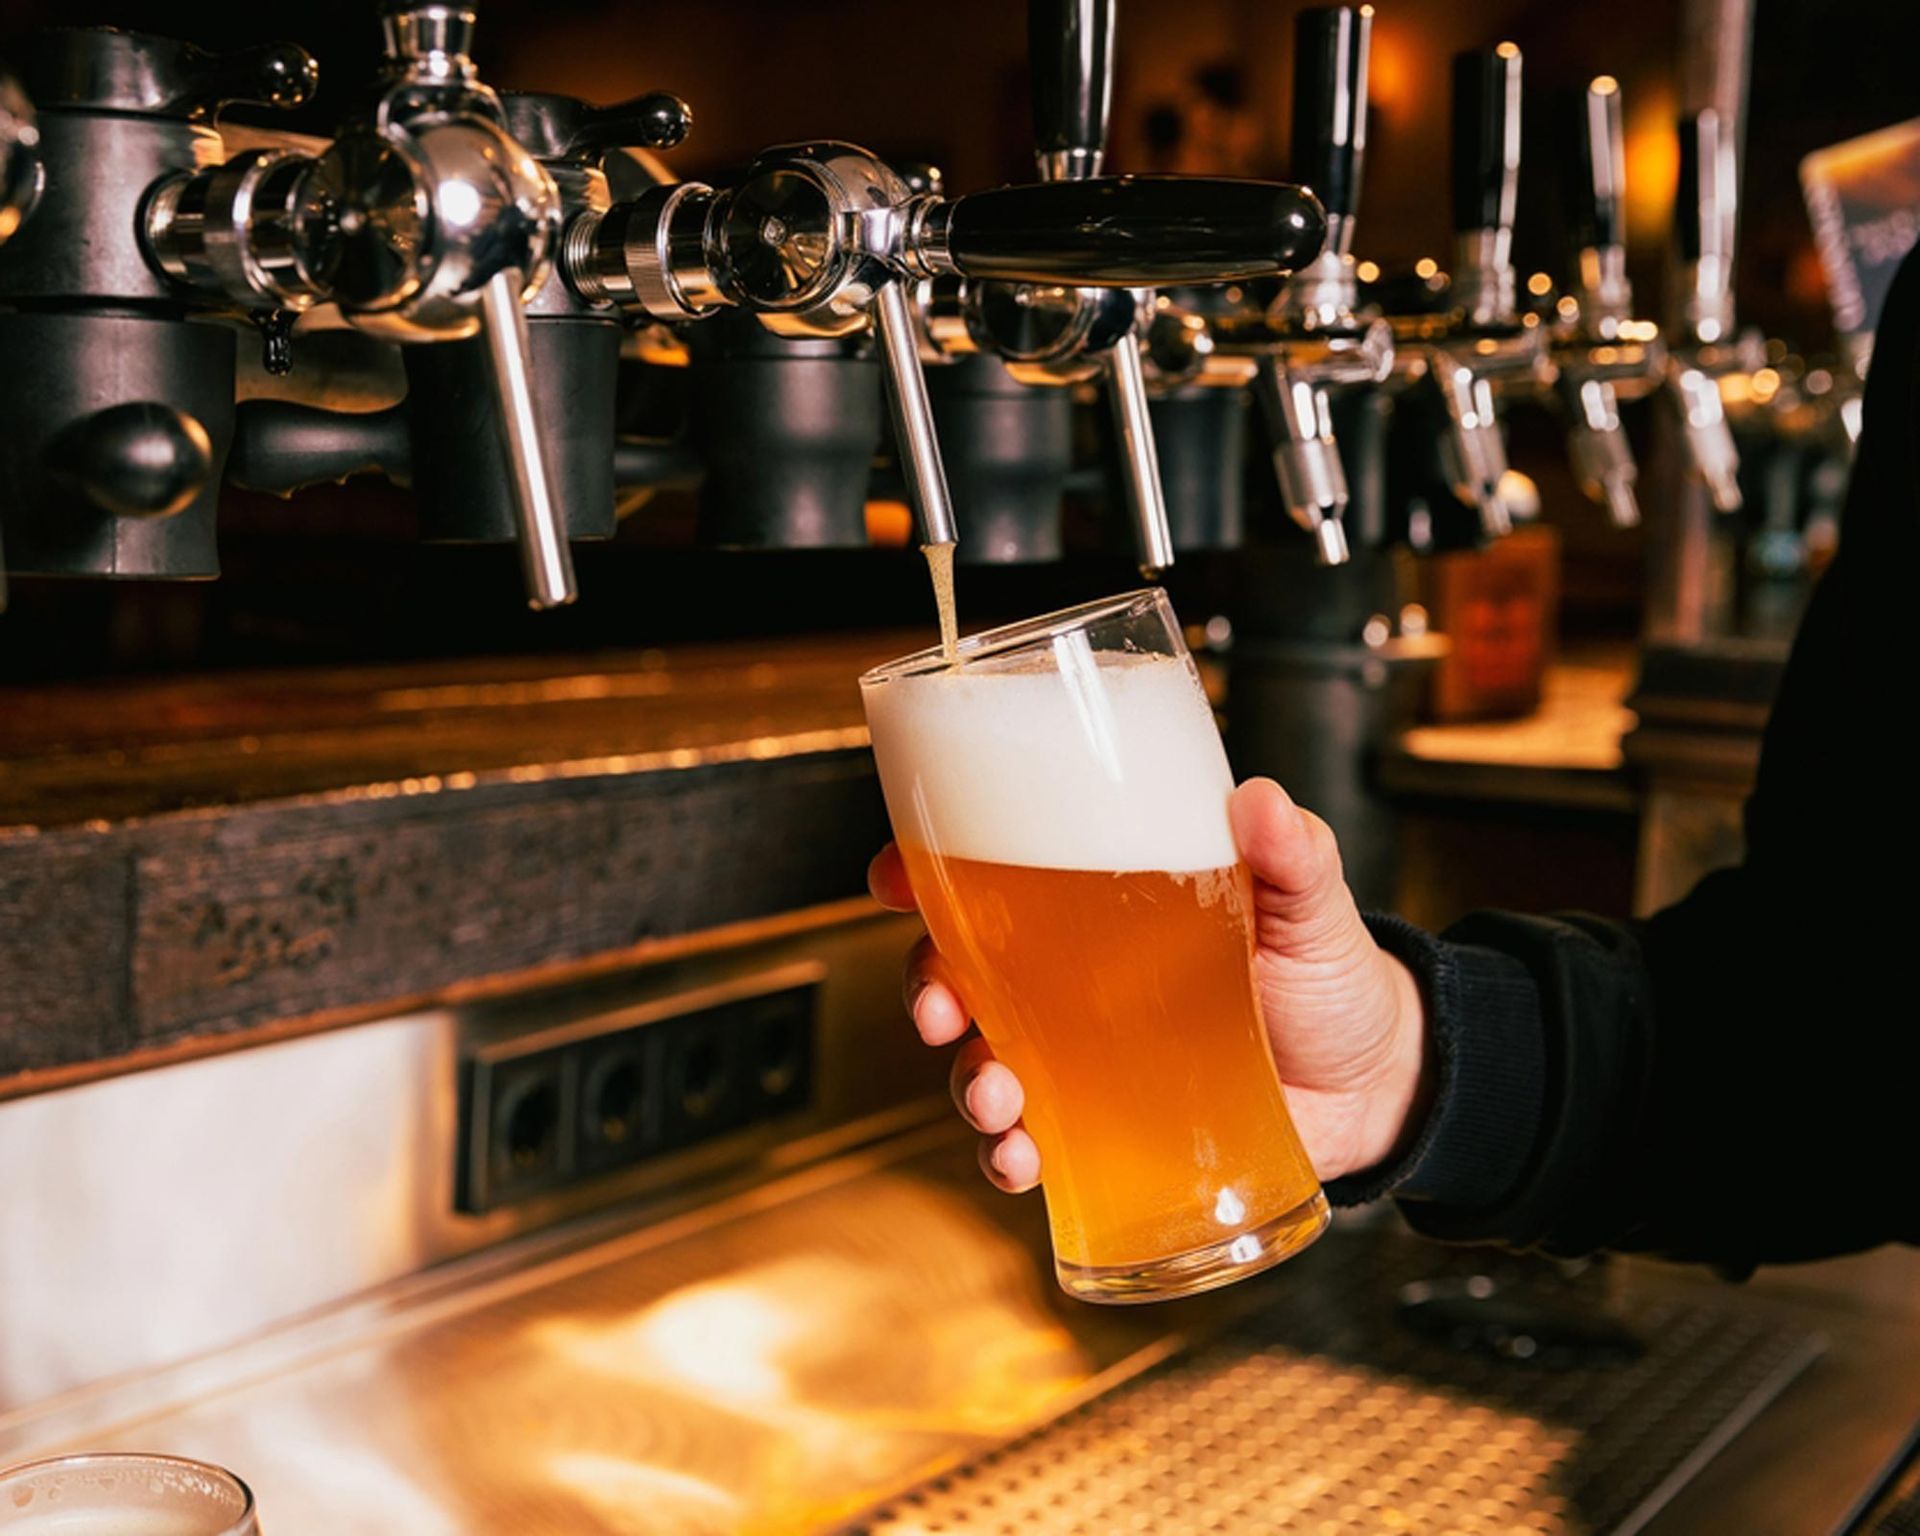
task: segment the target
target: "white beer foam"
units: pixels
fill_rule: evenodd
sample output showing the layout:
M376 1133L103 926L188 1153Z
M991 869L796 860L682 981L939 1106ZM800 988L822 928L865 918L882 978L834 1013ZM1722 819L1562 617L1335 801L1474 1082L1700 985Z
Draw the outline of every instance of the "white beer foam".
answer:
M1059 869L1187 872L1223 868L1236 860L1226 808L1233 781L1216 725L1187 660L1172 657L1093 652L1080 634L1058 640L1052 658L899 677L864 688L867 718L895 834L948 856Z

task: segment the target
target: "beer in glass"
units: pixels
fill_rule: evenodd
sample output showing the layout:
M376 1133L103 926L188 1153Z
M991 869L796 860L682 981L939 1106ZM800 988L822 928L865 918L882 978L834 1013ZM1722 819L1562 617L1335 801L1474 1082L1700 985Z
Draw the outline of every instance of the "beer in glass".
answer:
M1067 1292L1094 1302L1141 1302L1210 1289L1269 1267L1313 1242L1328 1222L1328 1205L1289 1118L1255 994L1252 881L1233 844L1227 811L1232 779L1214 720L1166 595L1149 589L966 638L951 663L936 648L873 670L860 683L892 826L927 926L987 1041L1025 1086L1025 1123L1039 1148L1058 1276Z

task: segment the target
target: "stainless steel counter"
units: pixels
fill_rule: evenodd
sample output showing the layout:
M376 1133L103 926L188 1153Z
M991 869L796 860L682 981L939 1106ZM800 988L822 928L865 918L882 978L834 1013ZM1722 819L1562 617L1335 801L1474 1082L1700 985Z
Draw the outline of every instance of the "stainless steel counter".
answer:
M1143 1400L1175 1415L1188 1444L1247 1440L1228 1487L1274 1477L1260 1450L1291 1443L1273 1415L1318 1434L1328 1453L1289 1475L1290 1496L1335 1489L1336 1524L1215 1525L1215 1529L1584 1531L1584 1512L1567 1487L1610 1484L1577 1426L1596 1413L1591 1375L1554 1387L1550 1364L1490 1366L1464 1355L1452 1381L1410 1374L1404 1340L1380 1357L1341 1340L1398 1337L1368 1298L1396 1293L1406 1274L1477 1271L1481 1261L1372 1229L1346 1229L1265 1280L1183 1304L1113 1311L1069 1303L1051 1284L1038 1197L1010 1200L983 1187L968 1142L942 1117L924 1129L633 1228L612 1217L431 1270L365 1300L140 1383L112 1384L0 1420L0 1462L65 1445L168 1450L225 1463L253 1482L273 1536L346 1533L739 1532L1006 1530L1008 1515L936 1521L940 1484L876 1517L866 1512L943 1472L978 1495L1051 1434L1085 1442L1096 1413L1105 1465L1155 1465L1133 1410ZM1671 1344L1676 1362L1720 1340L1690 1393L1743 1374L1766 1388L1733 1396L1762 1412L1645 1527L1652 1531L1825 1532L1920 1410L1919 1255L1899 1253L1772 1276L1740 1289L1648 1264L1613 1265L1549 1284L1598 1314L1695 1329ZM1392 1428L1406 1466L1357 1455L1369 1426ZM1200 1412L1166 1400L1187 1377L1210 1381ZM1132 1529L1181 1530L1182 1504L1170 1491L1163 1513ZM1664 1422L1659 1392L1610 1408ZM1043 1440L997 1449L1078 1408ZM998 1452L969 1478L951 1474Z

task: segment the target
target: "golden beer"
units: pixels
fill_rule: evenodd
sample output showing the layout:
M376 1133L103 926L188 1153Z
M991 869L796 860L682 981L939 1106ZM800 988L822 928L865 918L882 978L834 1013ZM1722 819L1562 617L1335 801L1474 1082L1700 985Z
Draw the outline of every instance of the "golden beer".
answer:
M1147 1300L1209 1288L1270 1266L1310 1243L1326 1225L1328 1207L1289 1119L1254 993L1252 884L1233 847L1226 809L1232 783L1219 737L1164 595L1147 591L967 639L951 667L932 652L867 674L862 687L889 812L926 922L983 1034L1026 1087L1025 1121L1039 1148L1058 1273L1069 1292L1098 1302Z

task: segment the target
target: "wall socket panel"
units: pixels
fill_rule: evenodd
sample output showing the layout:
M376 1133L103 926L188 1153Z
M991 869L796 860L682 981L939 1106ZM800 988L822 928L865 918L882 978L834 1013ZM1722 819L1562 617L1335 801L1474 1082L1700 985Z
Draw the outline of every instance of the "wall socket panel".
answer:
M517 1033L472 1050L462 1062L455 1208L474 1215L563 1189L804 1110L813 1099L819 972L814 966L789 969L590 1019Z

